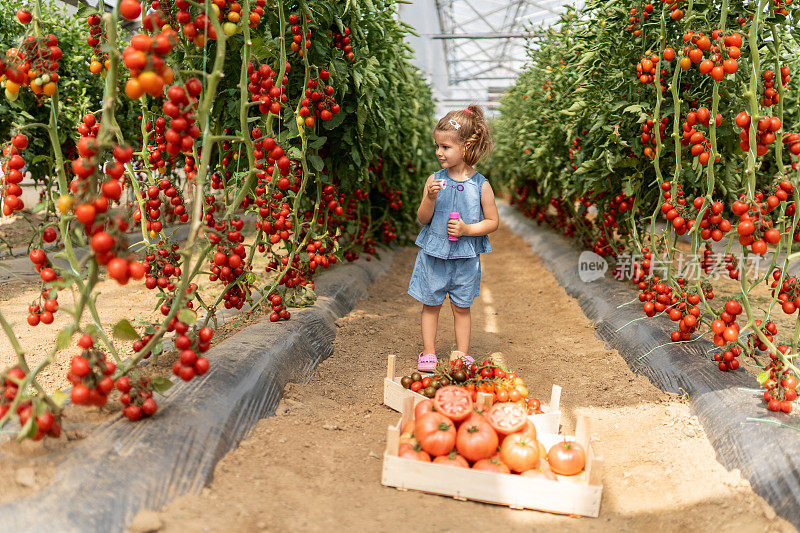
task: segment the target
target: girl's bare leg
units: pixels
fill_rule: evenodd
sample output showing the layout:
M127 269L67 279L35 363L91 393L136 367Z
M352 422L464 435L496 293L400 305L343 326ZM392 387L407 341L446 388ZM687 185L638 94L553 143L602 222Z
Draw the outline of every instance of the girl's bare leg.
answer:
M471 309L468 307L464 308L456 306L451 302L454 318L454 324L456 345L456 349L466 354L469 354L470 339L471 333Z
M423 343L423 354L435 354L436 339L439 315L442 305L432 306L423 304L421 323Z

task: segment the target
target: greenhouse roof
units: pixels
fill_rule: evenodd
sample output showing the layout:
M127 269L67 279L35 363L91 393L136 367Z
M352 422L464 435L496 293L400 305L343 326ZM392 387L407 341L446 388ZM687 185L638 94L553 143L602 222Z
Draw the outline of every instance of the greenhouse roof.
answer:
M400 19L414 27L419 36L408 38L416 53L418 66L428 75L439 105L439 112L476 102L494 110L502 93L512 84L526 61L524 36L529 28L548 26L557 22L560 15L570 5L582 5L584 1L571 2L556 0L415 0L410 4L400 6Z

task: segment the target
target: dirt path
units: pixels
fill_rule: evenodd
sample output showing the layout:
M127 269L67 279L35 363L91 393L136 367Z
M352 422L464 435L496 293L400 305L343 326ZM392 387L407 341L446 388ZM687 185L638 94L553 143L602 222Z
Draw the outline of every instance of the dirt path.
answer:
M382 487L379 479L387 425L397 422L398 414L382 405L382 381L387 353L397 353L400 372L408 372L421 345L419 334L419 304L405 294L416 250L399 251L392 269L371 288L371 296L340 322L333 356L323 363L309 383L289 385L276 416L261 421L238 449L228 454L216 468L214 482L200 494L180 498L157 514L145 512L135 520L152 519L165 531L261 531L386 530L433 529L444 531L487 529L521 531L533 528L565 530L636 531L655 528L660 531L715 530L722 525L733 531L794 531L750 487L737 471L728 472L716 461L714 452L687 404L656 389L646 378L633 374L615 351L608 351L594 335L593 326L522 241L504 227L492 237L495 253L484 256L482 295L473 308L473 355L502 351L509 366L523 376L533 395L547 397L553 382L564 386L562 423L567 433L573 430L577 411L594 417L593 431L605 460L604 489L600 519L575 518L469 502ZM441 316L438 350L441 357L453 347L452 314L446 307Z

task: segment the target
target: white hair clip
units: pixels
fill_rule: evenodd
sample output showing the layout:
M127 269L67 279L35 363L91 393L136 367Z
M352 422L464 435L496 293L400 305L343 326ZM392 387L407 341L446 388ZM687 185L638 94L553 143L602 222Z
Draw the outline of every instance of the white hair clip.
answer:
M453 119L449 119L449 124L455 128L457 130L459 130L461 126L458 122Z

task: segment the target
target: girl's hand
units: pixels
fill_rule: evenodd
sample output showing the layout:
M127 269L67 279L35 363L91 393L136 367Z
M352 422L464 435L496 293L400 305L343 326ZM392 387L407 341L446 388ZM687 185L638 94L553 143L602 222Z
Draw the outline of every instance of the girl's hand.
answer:
M461 218L457 219L449 220L447 228L448 235L455 237L460 237L466 235L468 226Z
M433 179L426 189L427 196L430 200L435 201L438 195L438 192L442 190L442 185L441 180Z

